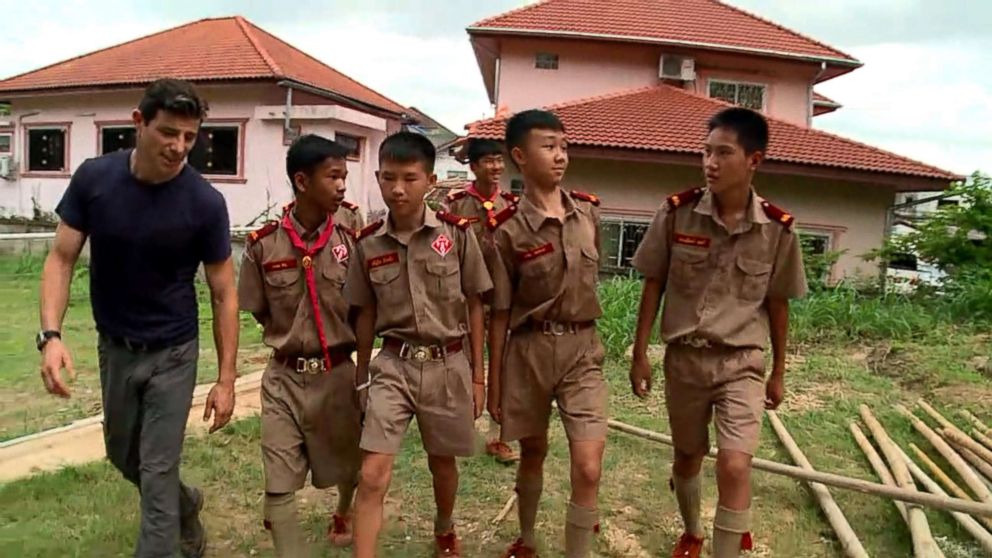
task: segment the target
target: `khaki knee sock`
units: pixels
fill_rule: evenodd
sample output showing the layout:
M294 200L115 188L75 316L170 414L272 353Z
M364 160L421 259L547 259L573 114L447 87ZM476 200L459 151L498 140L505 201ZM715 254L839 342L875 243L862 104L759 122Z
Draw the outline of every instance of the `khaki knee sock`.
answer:
M309 550L307 541L297 519L295 493L271 494L266 493L264 501L264 515L267 526L271 531L275 548L276 556L280 558L309 558Z
M750 509L739 511L732 510L722 507L718 507L714 520L714 530L712 550L713 558L735 558L740 557L742 537L750 531L751 517Z
M673 475L672 481L680 512L684 525L685 532L698 538L702 538L704 533L700 518L701 494L701 476L697 473L694 477L685 479Z
M543 489L543 477L539 476L535 477L523 477L518 474L516 484L516 491L518 495L518 514L521 537L525 546L532 548L536 548L535 524L540 500Z
M565 558L585 558L589 556L595 531L598 526L599 517L598 510L579 506L570 502L566 513L565 546Z

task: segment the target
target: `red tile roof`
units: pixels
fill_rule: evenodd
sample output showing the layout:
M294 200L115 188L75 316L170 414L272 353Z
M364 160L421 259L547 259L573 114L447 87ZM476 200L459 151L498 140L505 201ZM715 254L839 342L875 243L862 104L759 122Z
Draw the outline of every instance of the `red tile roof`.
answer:
M549 34L555 36L596 36L607 39L670 43L692 46L761 52L765 54L826 60L853 66L860 66L860 62L843 52L738 8L713 0L547 0L480 21L469 27L469 33Z
M705 123L714 113L731 105L667 85L660 85L591 98L548 107L561 118L567 129L570 144L581 146L642 150L673 153L701 154L706 134ZM951 181L961 179L958 175L887 151L824 132L769 118L771 140L767 155L768 161L928 178ZM505 132L505 124L509 115L469 124L470 136L501 139Z
M813 93L813 113L815 117L823 114L834 112L843 106L841 104L815 91Z
M319 61L240 17L201 20L140 38L0 81L0 93L6 93L101 86L142 85L166 76L200 82L231 80L291 80L331 92L364 104L395 113L407 112L406 108Z

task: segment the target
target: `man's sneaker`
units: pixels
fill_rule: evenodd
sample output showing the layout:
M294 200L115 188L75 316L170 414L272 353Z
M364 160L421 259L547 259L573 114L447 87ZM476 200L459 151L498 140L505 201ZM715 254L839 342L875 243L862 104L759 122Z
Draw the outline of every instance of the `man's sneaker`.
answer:
M435 535L435 558L461 558L461 553L460 542L456 533L453 529L439 535Z
M672 553L672 558L700 558L705 540L698 538L688 533L684 533L680 538L675 548Z
M522 538L518 538L502 555L501 558L537 558L538 556L536 549L525 546Z
M346 547L352 543L353 535L351 528L351 518L348 516L342 516L336 513L332 517L332 519L327 530L327 539L334 547Z
M205 530L199 517L200 512L204 504L204 498L202 492L198 489L194 488L192 489L193 510L181 518L181 540L180 542L183 558L202 558L206 550L207 543Z
M486 447L486 453L494 458L499 462L505 464L513 463L519 461L520 457L518 453L508 444L504 442L496 440L487 442Z

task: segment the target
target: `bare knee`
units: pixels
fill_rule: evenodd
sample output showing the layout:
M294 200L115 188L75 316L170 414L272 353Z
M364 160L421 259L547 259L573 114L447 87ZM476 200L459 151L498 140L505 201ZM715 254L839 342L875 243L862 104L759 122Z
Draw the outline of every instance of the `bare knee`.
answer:
M674 454L673 471L674 475L683 478L690 478L699 474L705 455L701 454L693 454L675 450Z
M428 463L429 469L434 477L457 475L457 466L455 457L451 456L442 456L428 455Z
M359 487L361 492L368 494L384 495L388 489L391 480L392 468L392 463L376 459L367 459L364 460L360 473Z
M751 464L752 457L746 453L735 451L722 451L718 454L716 471L718 482L723 485L744 485L750 482Z
M536 436L520 440L521 452L521 458L526 461L533 462L543 463L548 453L548 440L546 436Z
M598 486L601 478L602 467L600 461L593 459L583 459L572 464L572 472L573 480L578 483L585 486Z

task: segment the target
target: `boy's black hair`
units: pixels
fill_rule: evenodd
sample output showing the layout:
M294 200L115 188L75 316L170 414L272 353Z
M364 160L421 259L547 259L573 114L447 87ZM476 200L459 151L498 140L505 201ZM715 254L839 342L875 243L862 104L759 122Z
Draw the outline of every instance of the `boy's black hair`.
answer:
M153 120L160 110L178 115L202 120L206 118L208 107L207 102L200 97L193 84L187 81L170 78L163 78L153 82L145 89L143 97L139 103L138 108L146 125Z
M745 108L736 107L725 109L713 116L708 123L709 133L718 128L724 128L736 132L738 143L744 148L745 153L749 155L758 151L766 152L769 141L769 126L764 116L757 112Z
M517 147L522 147L524 140L531 130L539 129L544 130L550 130L565 133L565 128L558 116L551 112L537 109L531 109L516 114L507 122L505 138L506 148L508 152Z
M428 175L432 174L434 170L436 154L436 149L429 139L422 135L414 132L402 131L391 135L384 140L379 149L379 161L380 167L383 161L389 161L402 163L419 162L423 164Z
M495 140L478 138L473 138L469 140L467 147L467 154L469 163L476 163L484 157L503 154L503 146Z
M323 137L312 134L302 136L295 140L287 151L286 160L286 172L295 193L296 187L294 178L297 172L303 172L309 176L327 159L346 160L349 151L347 147Z

